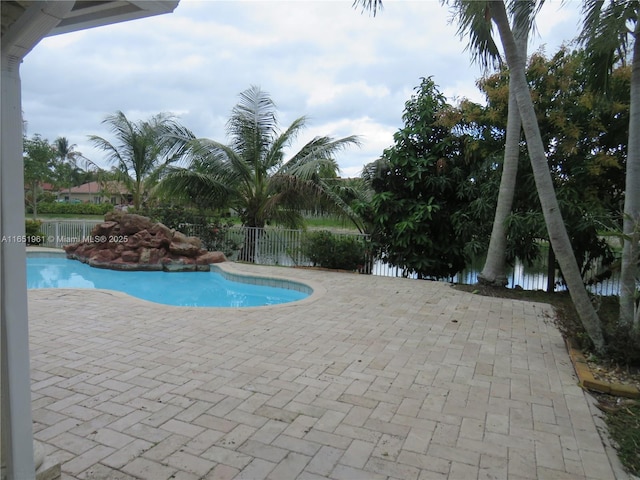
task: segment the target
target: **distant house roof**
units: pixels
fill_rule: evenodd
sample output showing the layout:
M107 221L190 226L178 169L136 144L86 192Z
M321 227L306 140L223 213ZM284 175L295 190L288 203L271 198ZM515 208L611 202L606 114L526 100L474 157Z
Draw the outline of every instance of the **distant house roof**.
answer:
M72 194L89 194L102 192L109 193L117 193L125 195L130 193L124 184L115 181L101 182L92 181L66 190Z
M57 187L50 183L45 182L43 183L39 183L38 186L41 190L48 192L55 192L59 190ZM25 190L31 190L32 186L29 182L25 182Z

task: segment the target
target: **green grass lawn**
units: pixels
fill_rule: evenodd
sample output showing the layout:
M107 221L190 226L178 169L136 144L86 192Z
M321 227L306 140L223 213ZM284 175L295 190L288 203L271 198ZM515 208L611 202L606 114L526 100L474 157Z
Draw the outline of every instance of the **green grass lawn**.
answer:
M321 228L329 230L352 230L357 233L358 231L354 224L350 221L345 219L340 219L333 217L305 217L305 224L307 228L319 229Z

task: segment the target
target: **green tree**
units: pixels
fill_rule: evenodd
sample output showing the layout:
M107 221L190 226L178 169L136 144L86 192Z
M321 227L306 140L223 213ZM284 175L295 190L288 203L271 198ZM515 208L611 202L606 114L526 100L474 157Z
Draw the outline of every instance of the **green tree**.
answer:
M182 134L185 130L172 116L165 114L159 114L146 121L132 122L119 110L114 114L106 117L103 123L108 124L118 143L114 144L104 138L94 135L89 136L90 140L99 148L108 152L108 160L115 164L120 174L120 179L127 187L132 194L134 207L139 209L145 195L157 180L164 168L177 159L180 153L175 147L174 136Z
M24 148L24 177L27 188L26 197L27 203L31 206L34 220L37 218L37 206L41 192L41 185L46 182L50 182L53 178L52 167L56 158L57 154L55 150L47 140L36 134L31 138L25 138L23 142Z
M198 204L236 209L244 226L262 228L270 222L296 228L304 223L301 211L313 209L321 201L346 215L354 215L349 208L328 186L325 180L327 176L335 177L338 167L334 156L340 151L359 142L356 136L351 136L335 140L329 137L316 137L286 160L285 151L305 126L306 118L301 116L283 131L279 130L275 104L266 92L254 86L241 93L239 102L233 109L226 126L231 142L226 144L207 139L195 139L191 134L174 138L187 152L185 157L189 163L186 168L172 168L160 184L160 190L175 199Z
M597 87L606 91L609 84L612 70L616 64L625 63L630 54L632 67L630 90L630 104L623 218L623 250L621 267L620 309L619 326L624 329L629 329L640 339L640 295L636 286L640 278L639 260L640 256L640 1L618 1L588 0L584 6L585 20L580 38L588 52L591 66L591 77Z
M422 278L449 278L464 269L471 256L488 237L492 210L481 200L497 187L496 176L487 165L485 153L477 139L482 134L475 125L467 128L458 123L452 128L443 120L453 111L437 88L432 79L423 79L410 100L406 102L403 116L404 126L394 136L394 146L386 150L379 162L364 169L375 192L371 200L372 220L375 227L374 240L384 260Z

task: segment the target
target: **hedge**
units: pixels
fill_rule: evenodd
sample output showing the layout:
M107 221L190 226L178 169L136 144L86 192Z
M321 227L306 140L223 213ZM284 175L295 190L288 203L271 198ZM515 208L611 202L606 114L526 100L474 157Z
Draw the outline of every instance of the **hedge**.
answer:
M72 204L74 203L50 202L42 202L38 204L37 209L38 213L45 214L66 214L89 215L103 215L113 210L115 206L109 203L98 204L84 203ZM32 207L28 206L27 209L27 213L33 213Z

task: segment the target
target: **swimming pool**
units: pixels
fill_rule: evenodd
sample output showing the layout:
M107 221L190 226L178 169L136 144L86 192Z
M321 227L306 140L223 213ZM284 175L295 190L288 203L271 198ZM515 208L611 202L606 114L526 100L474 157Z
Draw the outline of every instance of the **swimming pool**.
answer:
M156 271L118 271L94 268L75 260L70 260L62 256L27 256L27 289L63 288L84 289L101 289L116 290L141 299L167 305L201 307L245 307L281 304L300 300L309 296L312 291L310 287L297 282L239 275L227 274L221 270L206 272L179 272L171 273Z

